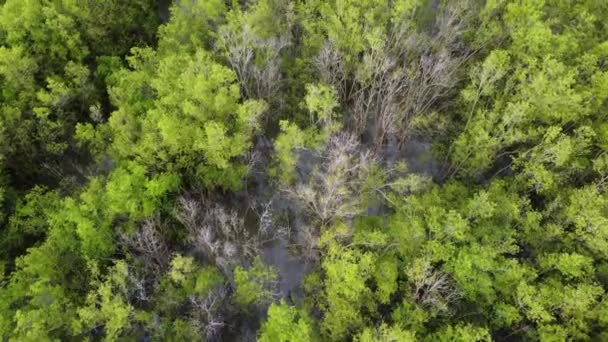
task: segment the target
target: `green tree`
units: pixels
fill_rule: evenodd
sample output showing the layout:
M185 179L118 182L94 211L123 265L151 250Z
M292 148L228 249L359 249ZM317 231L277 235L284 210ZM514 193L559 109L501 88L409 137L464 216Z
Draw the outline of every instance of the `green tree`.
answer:
M323 294L321 305L326 313L321 325L324 332L331 340L339 340L348 336L357 330L362 328L366 323L361 311L365 307L371 308L373 302L369 302L372 293L365 283L372 277L375 256L371 253L352 248L344 248L336 242L330 241L328 245L328 250L323 259L322 268L325 276Z
M26 248L34 245L45 237L49 229L49 225L47 219L49 214L57 209L60 204L60 199L57 191L50 191L43 187L35 187L21 198L17 202L15 210L8 220L4 229L2 240L2 246L3 255L1 259L10 260L27 249Z
M312 340L312 330L310 324L310 320L304 311L298 310L294 307L288 305L282 300L279 304L272 303L268 310L268 317L266 321L261 327L258 341L263 342L279 341L284 342L303 342Z
M78 319L74 321L72 326L75 333L78 334L88 335L89 331L100 326L104 327L105 340L111 341L116 339L123 333L129 329L133 319L134 309L128 302L127 297L128 285L127 281L128 275L128 267L126 263L122 261L118 261L108 273L105 279L101 280L97 264L93 264L90 266L92 270L91 274L93 278L92 289L86 298L85 305L77 310Z
M278 275L275 269L265 264L258 258L256 258L250 268L246 269L238 265L234 270L234 281L236 285L235 300L238 305L244 308L254 303L258 304L266 302L270 300L275 296L274 292L274 288L276 284Z
M237 188L246 170L246 165L236 159L246 153L258 126L257 119L266 107L263 102L251 100L240 102L239 89L234 72L214 61L209 53L200 49L193 55L177 53L157 57L152 50L134 50L135 55L129 60L133 71L122 70L115 75L111 93L118 110L112 114L109 122L114 140L111 148L119 159L134 158L143 164L161 170L183 170L207 186L222 186L228 188Z
M355 337L355 341L360 342L376 342L397 341L401 341L405 342L416 341L415 334L411 333L413 332L403 330L398 327L392 326L388 326L385 324L383 324L377 329L366 328L359 336Z
M276 153L276 160L277 164L272 171L272 173L277 175L280 181L284 184L291 184L295 179L296 167L299 155L298 149L305 147L305 133L295 124L282 120L280 122L281 132L276 139L274 145Z

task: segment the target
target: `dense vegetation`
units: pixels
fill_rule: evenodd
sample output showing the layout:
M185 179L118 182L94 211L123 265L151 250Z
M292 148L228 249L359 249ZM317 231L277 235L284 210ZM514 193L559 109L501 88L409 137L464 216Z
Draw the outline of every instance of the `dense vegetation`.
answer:
M167 20L161 0L0 0L0 339L6 341L96 340L355 341L607 341L608 331L608 2L596 0L173 0Z

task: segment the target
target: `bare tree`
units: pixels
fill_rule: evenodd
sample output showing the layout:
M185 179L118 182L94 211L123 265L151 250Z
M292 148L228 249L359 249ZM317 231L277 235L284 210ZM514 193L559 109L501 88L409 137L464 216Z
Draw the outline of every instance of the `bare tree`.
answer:
M375 51L364 54L363 61L367 70L356 76L357 88L351 95L354 116L356 124L356 131L359 135L364 131L371 116L371 121L374 125L373 139L378 147L384 143L387 134L396 133L399 121L399 115L406 115L402 110L404 99L403 95L411 86L412 81L407 71L397 65L397 60L389 56L383 50Z
M161 276L165 273L168 268L171 256L171 251L162 233L162 223L158 215L154 215L143 222L143 223L135 233L123 233L121 236L121 243L129 249L134 257L141 262L130 266L128 280L130 284L129 289L129 297L137 301L145 302L150 300L150 295L158 284Z
M129 272L128 279L130 285L128 288L130 293L128 297L137 301L144 302L148 302L150 299L150 292L149 285L144 276L136 274L135 272Z
M168 267L171 255L171 252L161 232L162 224L158 215L154 215L146 220L136 232L132 234L123 234L121 238L123 244L133 251L136 256L142 261L145 273L153 278L154 282L160 275L164 273Z
M322 226L326 225L336 218L356 216L361 210L356 201L357 197L355 183L359 181L364 172L370 168L374 161L371 153L359 151L360 146L357 139L353 135L345 134L338 134L330 138L324 154L322 164L313 171L307 182L298 184L292 189L287 190L290 195L301 203L309 213L314 215Z
M436 105L452 93L459 78L457 74L459 67L468 57L469 53L461 44L465 29L464 11L456 4L451 3L438 13L433 33L420 33L411 28L408 20L396 20L387 30L383 46L371 48L363 53L361 59L348 68L342 54L335 45L328 42L321 48L315 60L315 64L322 80L333 86L338 90L341 100L352 113L352 126L354 134L361 135L368 131L373 138L378 151L389 137L396 137L401 147L412 133L412 121L415 116L427 114Z
M315 58L314 61L315 66L319 72L319 75L324 83L334 86L340 96L341 101L344 102L348 99L349 92L348 85L348 77L344 59L340 51L328 39L325 43Z
M197 250L203 253L208 260L216 265L227 275L231 275L231 266L243 260L248 260L258 254L259 240L257 236L246 229L243 218L239 217L236 211L227 209L217 202L205 200L202 196L197 198L190 194L185 194L178 199L177 218L189 230L189 238Z
M288 226L277 224L274 217L275 213L274 202L275 200L273 196L268 202L259 203L254 199L250 205L250 209L258 216L258 225L257 238L262 245L265 241L266 242L282 238L288 238L290 234L290 230Z
M295 239L308 257L315 257L321 230L339 219L350 219L361 213L365 209L359 202L360 197L361 183L369 173L377 162L373 153L362 148L356 137L350 134L341 133L331 136L324 151L320 157L321 162L312 172L307 179L285 190L290 197L301 207L309 219L296 225Z
M226 287L217 287L209 292L207 296L203 298L192 296L188 297L193 309L191 313L193 326L203 333L207 341L208 340L215 340L219 335L221 331L226 325L225 315L223 313L225 308L225 304L228 300L228 293Z
M220 30L220 38L226 51L227 58L232 68L236 73L243 91L243 95L247 98L258 98L268 100L276 100L275 96L280 88L281 82L280 62L279 60L281 51L286 47L290 45L290 40L289 36L283 36L264 39L255 36L252 32L251 28L244 27L237 32L227 29ZM261 57L259 56L263 56L263 60L255 60Z
M412 269L411 268L408 275L412 282L412 296L414 300L422 306L442 312L449 312L449 305L460 299L461 295L453 285L448 274L440 272L434 269L429 262L424 261Z

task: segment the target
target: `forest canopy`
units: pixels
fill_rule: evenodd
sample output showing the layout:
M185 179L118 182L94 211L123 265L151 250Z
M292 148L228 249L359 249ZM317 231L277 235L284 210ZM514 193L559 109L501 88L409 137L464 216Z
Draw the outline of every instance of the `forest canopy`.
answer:
M608 341L608 2L597 0L82 0L0 0L0 339L4 341L323 341L389 342L394 341Z

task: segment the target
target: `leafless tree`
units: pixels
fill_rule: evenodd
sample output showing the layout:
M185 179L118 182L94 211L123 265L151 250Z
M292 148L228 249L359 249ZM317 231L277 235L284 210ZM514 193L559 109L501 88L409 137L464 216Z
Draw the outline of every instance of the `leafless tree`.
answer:
M216 265L227 275L231 274L231 266L238 263L242 260L248 260L258 254L259 243L258 237L246 229L243 218L239 217L235 210L229 210L217 202L206 200L201 196L197 197L191 194L184 194L178 199L177 218L189 230L189 238L197 250L203 253L208 260Z
M189 301L193 307L192 314L191 312L193 326L203 333L207 341L208 340L215 340L226 325L225 315L223 313L228 294L226 287L217 287L208 293L207 297L201 298L194 296L190 296Z
M395 137L402 147L412 133L412 121L415 116L428 114L430 110L453 92L457 81L459 67L467 58L469 53L461 44L465 28L464 11L455 3L451 3L438 13L434 31L430 33L420 33L408 26L410 21L406 20L397 20L387 30L384 45L379 48L371 48L363 53L361 59L348 69L343 56L336 46L328 42L320 50L315 60L315 64L322 80L333 86L338 90L341 100L352 113L352 126L354 134L361 135L369 130L378 151L390 136Z
M320 255L318 250L319 244L319 235L318 230L313 229L310 225L303 223L297 227L296 232L295 241L296 241L302 256L303 256L308 260L317 260Z
M147 219L135 233L129 234L126 233L122 235L122 243L134 252L138 259L142 260L143 274L138 275L134 271L132 282L137 289L139 298L143 300L146 298L145 291L148 286L157 282L159 277L167 270L171 256L171 252L161 232L162 224L158 214Z
M290 234L290 231L288 226L278 224L275 219L274 197L265 202L259 203L254 199L250 205L250 209L258 216L258 226L257 237L260 243L266 242L282 238L288 238Z
M323 159L323 163L315 169L307 182L298 184L292 189L287 189L288 193L301 203L309 213L314 215L320 222L322 226L337 218L354 216L361 210L355 201L357 197L354 182L358 181L364 172L370 168L374 160L371 153L359 151L360 146L357 139L353 135L345 134L340 134L330 137Z
M348 77L344 59L340 51L328 39L325 43L315 58L314 63L319 73L321 80L325 83L334 86L340 96L341 101L344 102L348 99Z
M312 172L307 179L285 190L290 197L302 208L307 219L296 226L294 236L305 254L314 259L317 250L320 231L338 219L350 219L361 213L365 209L359 204L361 183L372 169L377 162L373 153L362 148L355 136L346 133L342 133L331 136L320 158L321 162Z
M402 110L404 99L403 95L411 86L411 79L409 73L397 64L397 60L389 56L383 51L372 51L364 55L363 62L367 70L356 76L357 88L351 95L353 113L355 120L356 133L361 134L365 129L371 114L374 127L374 140L377 146L381 146L384 142L387 134L396 133L399 121L399 115L406 115Z
M414 300L422 306L446 313L449 311L449 305L458 300L461 296L457 289L453 285L448 274L436 270L427 262L423 262L419 269L410 276L412 283L412 295Z
M128 277L128 281L130 285L128 288L129 292L128 297L136 301L143 302L148 302L150 299L150 294L152 293L152 289L150 287L150 282L146 280L146 275L138 274L136 270L129 272Z
M264 99L269 102L277 99L276 95L281 85L280 56L283 50L291 44L291 31L289 27L277 36L262 37L246 20L240 20L236 31L234 25L225 25L219 29L218 48L224 52L231 67L236 73L245 98L257 98Z

